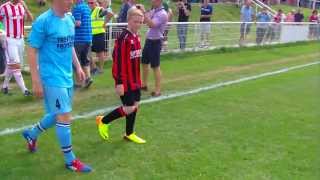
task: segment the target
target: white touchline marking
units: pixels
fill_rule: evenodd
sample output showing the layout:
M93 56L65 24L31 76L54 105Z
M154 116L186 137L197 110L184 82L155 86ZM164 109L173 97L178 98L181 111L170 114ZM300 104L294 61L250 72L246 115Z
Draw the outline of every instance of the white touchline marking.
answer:
M306 67L315 65L320 64L320 61L315 61L315 62L294 66L289 67L274 71L264 73L252 76L250 76L234 80L218 83L213 84L209 86L202 87L191 90L174 93L160 96L160 97L146 99L141 101L140 104L146 104L175 98L194 94L209 90L216 89L221 87L228 86L241 83L242 82L259 79L265 77L271 76L279 74L298 69L304 68ZM113 106L105 108L104 108L89 112L78 115L73 116L72 120L76 120L86 118L93 117L99 114L105 113L110 111L117 107L118 106ZM21 131L27 128L29 128L33 126L34 125L26 125L26 126L15 128L7 128L0 131L0 136L3 136L13 134Z

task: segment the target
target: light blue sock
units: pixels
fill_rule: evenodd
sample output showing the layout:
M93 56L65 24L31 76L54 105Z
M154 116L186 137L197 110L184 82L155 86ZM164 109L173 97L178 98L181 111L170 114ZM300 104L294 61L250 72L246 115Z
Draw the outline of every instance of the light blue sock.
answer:
M51 114L46 114L30 131L29 133L32 139L36 139L41 133L50 128L55 124L56 120L55 121L55 116Z
M71 133L70 124L58 122L56 124L56 132L58 140L60 144L61 149L64 154L64 156L66 164L71 164L71 163L75 158L75 156L72 150Z

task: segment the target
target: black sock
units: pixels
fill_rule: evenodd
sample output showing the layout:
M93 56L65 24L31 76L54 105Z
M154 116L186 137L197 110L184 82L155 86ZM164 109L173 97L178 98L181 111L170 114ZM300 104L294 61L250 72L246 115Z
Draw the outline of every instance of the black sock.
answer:
M136 113L136 111L126 116L126 135L129 135L133 133L134 131L134 127L136 116L137 111Z
M124 112L122 107L118 107L118 108L114 110L105 116L103 117L102 121L104 124L108 124L112 122L114 120L122 117L125 116L125 112Z

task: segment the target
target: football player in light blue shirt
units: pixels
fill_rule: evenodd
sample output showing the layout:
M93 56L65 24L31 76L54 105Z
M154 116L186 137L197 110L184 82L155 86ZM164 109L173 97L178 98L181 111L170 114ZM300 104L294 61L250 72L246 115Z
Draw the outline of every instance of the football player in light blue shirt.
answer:
M32 128L23 132L23 136L27 140L29 151L36 152L36 142L39 135L47 129L56 125L56 131L57 137L64 155L66 168L78 172L90 172L91 168L78 160L75 156L72 150L71 135L71 131L70 127L71 123L72 99L73 95L73 67L80 81L83 81L85 76L75 53L74 46L74 38L75 30L74 20L69 12L74 0L52 0L52 8L40 15L33 24L31 32L29 35L29 41L28 56L32 80L33 92L38 97L44 97L46 115Z

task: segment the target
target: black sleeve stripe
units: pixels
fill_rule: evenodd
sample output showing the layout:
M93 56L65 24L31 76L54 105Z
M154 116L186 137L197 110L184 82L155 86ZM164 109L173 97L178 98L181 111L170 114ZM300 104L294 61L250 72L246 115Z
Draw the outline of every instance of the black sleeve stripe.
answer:
M123 83L122 76L122 72L123 74L122 69L123 71L122 66L122 49L124 44L125 46L125 38L127 33L126 32L125 30L124 32L122 32L117 41L118 42L117 46L118 44L117 55L117 84L121 84Z

